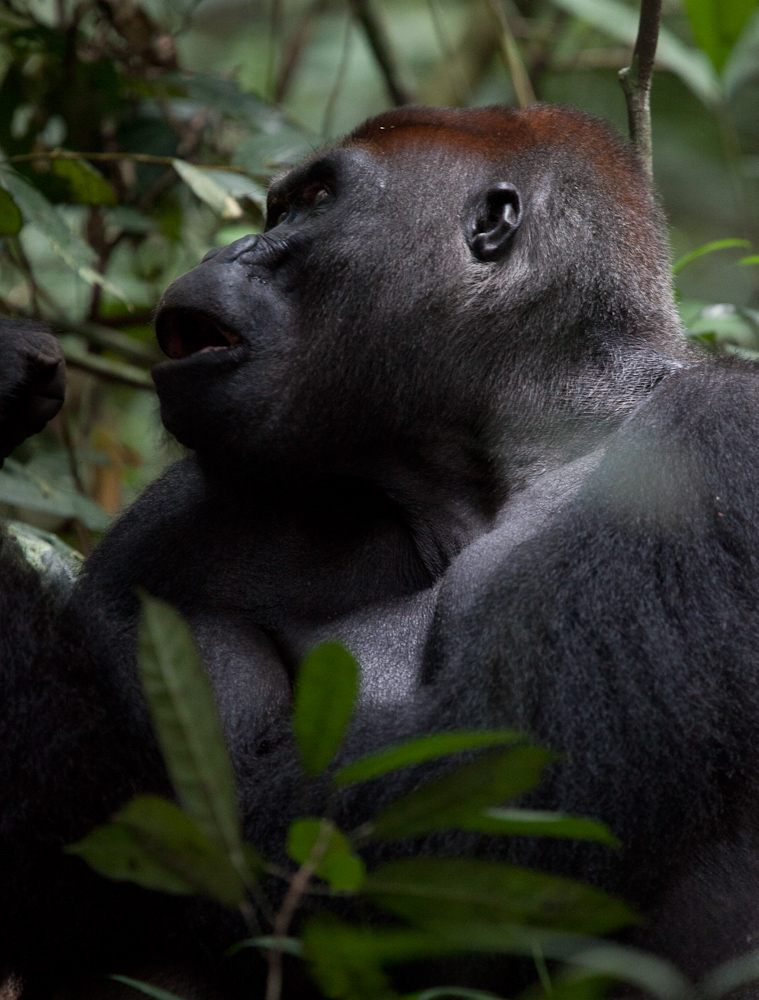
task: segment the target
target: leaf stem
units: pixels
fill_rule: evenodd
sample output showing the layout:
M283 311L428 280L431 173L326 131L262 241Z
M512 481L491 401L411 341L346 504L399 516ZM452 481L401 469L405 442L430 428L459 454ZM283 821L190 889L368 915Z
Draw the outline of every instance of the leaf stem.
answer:
M327 849L332 835L333 828L330 822L323 819L320 831L308 858L291 878L289 887L274 922L273 929L273 937L287 937L290 925L301 899L308 889L308 885ZM268 970L265 1000L280 1000L282 988L282 971L283 963L282 952L278 950L268 950Z

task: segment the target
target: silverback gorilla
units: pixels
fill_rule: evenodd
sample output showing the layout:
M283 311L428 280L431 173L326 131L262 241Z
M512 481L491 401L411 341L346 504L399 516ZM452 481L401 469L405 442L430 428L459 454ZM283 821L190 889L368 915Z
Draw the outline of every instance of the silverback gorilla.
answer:
M214 251L168 289L157 312L157 337L168 359L153 370L164 424L190 450L124 515L95 552L62 614L7 538L2 544L1 618L2 762L0 954L5 972L23 975L27 997L80 996L73 985L106 970L195 969L198 983L233 974L215 957L243 932L210 907L105 882L60 851L139 791L168 791L135 674L136 585L175 604L190 623L212 676L234 761L250 840L273 852L300 805L287 720L294 668L305 651L327 636L342 639L360 659L364 683L350 750L354 755L412 733L448 728L518 726L565 756L530 802L604 819L626 845L622 854L562 841L511 841L507 849L521 862L585 877L628 898L648 919L636 940L696 975L748 949L759 927L757 846L759 710L759 382L748 364L689 353L674 309L662 223L636 156L603 123L575 111L541 105L524 111L399 109L372 119L335 147L290 172L270 188L266 231ZM56 341L41 329L6 320L0 330L0 448L5 452L49 417L62 393ZM215 995L242 996L242 987L218 978ZM364 807L358 794L340 804L355 819Z

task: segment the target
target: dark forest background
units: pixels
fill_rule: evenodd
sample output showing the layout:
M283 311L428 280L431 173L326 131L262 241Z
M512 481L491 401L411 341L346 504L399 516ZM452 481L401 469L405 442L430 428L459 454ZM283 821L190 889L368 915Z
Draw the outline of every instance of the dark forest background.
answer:
M175 454L160 428L149 370L156 357L150 313L168 282L197 263L206 250L260 228L265 189L271 176L391 104L410 102L458 106L560 102L600 114L626 133L626 108L616 73L628 64L637 29L637 4L612 0L133 0L1 0L0 10L0 312L52 320L60 331L70 368L68 401L47 432L22 446L0 472L0 512L61 535L86 553L109 522ZM759 0L665 0L652 98L655 179L669 220L680 305L688 333L713 349L755 353L759 344Z

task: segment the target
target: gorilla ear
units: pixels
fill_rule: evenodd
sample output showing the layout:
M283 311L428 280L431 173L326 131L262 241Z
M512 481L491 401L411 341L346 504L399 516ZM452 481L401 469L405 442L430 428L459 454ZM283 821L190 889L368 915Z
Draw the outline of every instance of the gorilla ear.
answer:
M509 182L500 182L484 191L480 191L469 201L465 225L467 242L473 255L479 260L487 262L498 260L505 252L512 236L521 222L522 212L519 191Z

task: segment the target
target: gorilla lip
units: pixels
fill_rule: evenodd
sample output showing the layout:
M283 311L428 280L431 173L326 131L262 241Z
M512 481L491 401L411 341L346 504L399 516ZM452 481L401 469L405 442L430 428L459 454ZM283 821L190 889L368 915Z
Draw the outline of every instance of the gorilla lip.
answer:
M219 323L210 315L201 311L189 309L170 309L160 312L156 324L156 334L160 347L170 360L177 361L198 355L226 351L240 343L240 336Z

